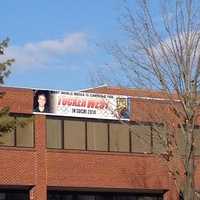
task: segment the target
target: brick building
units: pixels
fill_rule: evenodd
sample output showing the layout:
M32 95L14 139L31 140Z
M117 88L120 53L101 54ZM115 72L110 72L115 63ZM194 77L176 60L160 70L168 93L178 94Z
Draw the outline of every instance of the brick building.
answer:
M139 133L145 140L141 141L138 137L133 135L129 127L126 122L122 124L118 120L81 118L39 114L33 114L34 94L33 90L29 89L2 87L0 92L6 92L0 103L1 108L7 104L10 108L11 114L19 120L30 119L28 125L24 127L17 127L15 131L7 134L0 137L0 200L77 200L109 200L176 200L174 184L170 177L166 166L164 166L153 152L157 144L153 136L150 117L146 114L145 109L151 110L152 113L159 112L159 109L164 109L165 99L164 94L140 90L114 88L102 87L91 89L90 92L131 96L131 112L130 121L135 131ZM198 168L195 177L196 188L200 187L200 174ZM197 158L200 150L196 150Z

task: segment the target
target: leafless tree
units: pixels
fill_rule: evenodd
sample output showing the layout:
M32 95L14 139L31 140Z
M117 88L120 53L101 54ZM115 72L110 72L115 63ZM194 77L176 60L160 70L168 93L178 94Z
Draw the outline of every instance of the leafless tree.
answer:
M128 4L125 4L126 11L121 24L128 37L127 45L116 44L109 50L121 66L121 72L123 72L132 85L139 85L144 88L159 89L167 96L168 102L168 107L170 110L170 116L157 116L166 128L167 133L167 137L160 136L166 146L166 151L159 154L165 161L177 186L178 192L182 193L185 200L190 200L199 199L198 194L195 190L194 180L195 166L195 156L194 154L196 145L194 141L196 124L199 113L200 99L199 95L200 77L200 12L199 8L200 2L193 0L182 0L159 2L161 12L159 21L155 21L155 6L153 10L151 4L156 1L140 0L136 11L133 11ZM185 142L183 153L180 153L180 146L178 141L180 138ZM158 136L161 134L158 130Z

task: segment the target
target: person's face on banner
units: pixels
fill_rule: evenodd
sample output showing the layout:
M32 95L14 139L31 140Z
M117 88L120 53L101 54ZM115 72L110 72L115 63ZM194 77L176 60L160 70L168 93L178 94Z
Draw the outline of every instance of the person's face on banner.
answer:
M46 103L46 99L45 95L41 94L43 95L39 95L38 98L39 107L44 107Z

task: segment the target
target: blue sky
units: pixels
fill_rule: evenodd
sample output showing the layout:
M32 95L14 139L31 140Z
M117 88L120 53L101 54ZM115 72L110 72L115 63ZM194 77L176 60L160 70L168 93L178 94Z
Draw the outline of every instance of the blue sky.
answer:
M76 90L94 86L94 82L91 81L92 72L97 68L104 66L112 59L99 45L115 40L119 40L122 36L119 27L118 19L122 8L122 0L61 0L57 1L53 0L7 0L1 2L1 13L0 11L1 24L0 39L7 37L11 38L10 46L7 50L6 55L12 57L16 60L11 69L12 72L5 84L18 87L50 88L54 89L71 90Z

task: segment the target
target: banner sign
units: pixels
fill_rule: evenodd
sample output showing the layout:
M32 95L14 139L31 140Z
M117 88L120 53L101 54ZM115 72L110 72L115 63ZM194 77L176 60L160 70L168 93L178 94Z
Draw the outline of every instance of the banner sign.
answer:
M34 90L34 98L33 113L42 113L50 115L65 116L73 117L88 118L106 119L115 120L120 120L118 119L126 120L130 120L130 98L126 96L122 96L106 94L102 94L82 92L70 92L72 91L66 92L60 91L38 90Z

